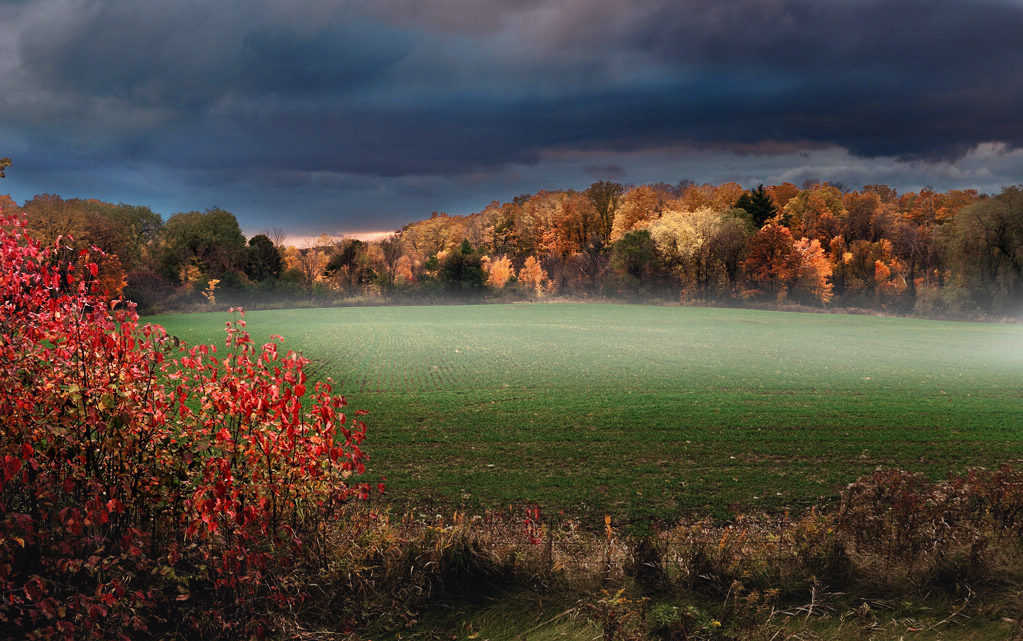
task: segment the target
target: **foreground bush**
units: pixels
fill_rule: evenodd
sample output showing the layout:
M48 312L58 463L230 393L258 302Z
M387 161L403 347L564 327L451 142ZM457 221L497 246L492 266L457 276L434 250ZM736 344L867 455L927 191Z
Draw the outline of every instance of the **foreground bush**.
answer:
M0 217L0 507L0 636L7 638L128 638L186 630L208 637L261 636L271 613L302 601L301 572L318 558L315 540L349 501L368 494L369 488L352 480L364 470L364 423L345 419L345 398L334 394L328 381L306 389L305 358L278 350L279 337L264 346L253 345L241 320L227 323L226 352L210 346L185 347L156 326L140 326L133 306L107 302L100 289L95 256L83 251L69 260L66 246L43 247L25 235L20 218Z

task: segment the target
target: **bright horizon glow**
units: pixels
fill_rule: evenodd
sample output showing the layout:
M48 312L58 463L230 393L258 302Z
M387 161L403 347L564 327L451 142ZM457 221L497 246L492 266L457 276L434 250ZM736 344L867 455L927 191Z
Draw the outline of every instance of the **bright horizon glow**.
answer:
M351 239L355 239L367 242L373 242L381 240L394 234L396 230L383 231L344 232L310 235L300 235L286 234L283 241L284 245L297 247L301 248L313 246L321 236L325 235L329 236L332 240ZM245 235L248 238L261 233L267 233L264 231L258 231L251 233Z

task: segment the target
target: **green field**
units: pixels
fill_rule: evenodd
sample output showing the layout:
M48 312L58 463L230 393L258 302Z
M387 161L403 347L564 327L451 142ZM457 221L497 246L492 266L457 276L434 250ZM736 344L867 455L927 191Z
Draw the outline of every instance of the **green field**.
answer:
M285 335L286 345L313 360L309 374L339 380L352 408L368 409L370 477L386 476L390 503L421 512L453 508L474 510L535 502L545 509L587 516L608 511L620 518L674 517L691 513L727 514L730 503L749 509L795 508L834 498L839 488L882 464L939 476L971 466L1023 461L1023 326L859 316L610 304L515 304L507 305L352 308L261 311L247 314L248 328L260 343L275 332ZM224 313L150 316L186 342L223 343Z

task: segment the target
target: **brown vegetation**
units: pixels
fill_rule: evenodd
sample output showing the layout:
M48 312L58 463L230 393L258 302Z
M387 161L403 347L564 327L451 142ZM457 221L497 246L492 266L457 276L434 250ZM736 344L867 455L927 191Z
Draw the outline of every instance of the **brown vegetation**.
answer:
M364 627L413 634L424 614L463 593L482 590L500 598L525 589L537 599L567 599L572 615L587 618L610 639L722 639L820 638L796 634L824 626L848 626L849 635L830 638L861 638L881 631L910 600L944 604L924 626L945 630L970 618L1004 625L1021 614L1015 596L1023 570L1023 474L1009 467L994 471L977 470L936 483L898 470L879 470L844 489L838 509L826 513L812 509L801 515L736 515L729 523L700 519L651 529L605 524L582 524L560 515L544 516L534 509L473 516L393 516L367 511L332 533L321 573L312 578L317 588L306 608L281 625L296 632L337 628L339 610L353 632Z

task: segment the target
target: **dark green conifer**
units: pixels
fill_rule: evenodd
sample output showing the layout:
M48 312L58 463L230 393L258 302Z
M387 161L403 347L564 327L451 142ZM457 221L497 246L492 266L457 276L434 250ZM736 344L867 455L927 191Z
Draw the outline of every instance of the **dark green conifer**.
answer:
M777 208L773 200L767 193L762 183L757 188L748 192L743 194L735 203L735 207L743 209L749 213L756 228L760 229L765 223L769 219L777 213Z

